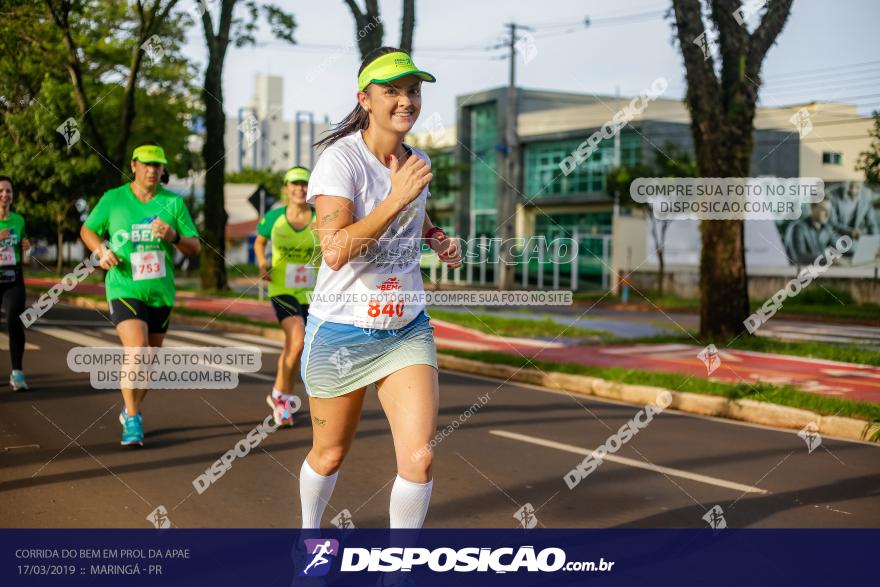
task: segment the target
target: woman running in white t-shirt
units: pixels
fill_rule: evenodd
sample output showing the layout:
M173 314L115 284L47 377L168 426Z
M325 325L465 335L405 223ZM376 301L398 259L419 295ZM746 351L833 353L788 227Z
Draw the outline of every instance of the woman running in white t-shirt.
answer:
M435 433L439 396L436 352L430 320L424 310L424 293L419 264L422 241L427 243L452 268L461 264L459 242L432 225L424 210L432 171L426 154L402 142L420 114L422 81L435 82L434 76L416 68L407 52L384 46L367 55L359 69L357 106L319 145L326 146L311 175L307 199L316 209L323 259L313 293L300 372L309 397L313 431L313 446L302 466L300 481L303 528L317 528L335 485L339 469L355 435L367 386L374 383L392 431L398 472L390 497L390 527L395 528L419 528L424 522L432 489L432 452L428 444Z

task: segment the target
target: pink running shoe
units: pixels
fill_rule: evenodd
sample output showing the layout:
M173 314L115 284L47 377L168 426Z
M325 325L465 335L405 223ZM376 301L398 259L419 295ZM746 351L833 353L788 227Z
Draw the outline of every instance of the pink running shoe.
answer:
M276 425L282 427L292 427L294 424L291 402L283 397L275 398L270 394L266 398L267 403L272 408L274 420Z

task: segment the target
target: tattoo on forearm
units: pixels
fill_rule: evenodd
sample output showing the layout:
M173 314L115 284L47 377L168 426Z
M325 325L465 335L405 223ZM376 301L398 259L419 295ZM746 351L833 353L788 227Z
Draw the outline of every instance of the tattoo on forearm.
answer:
M331 222L337 218L338 218L339 214L339 209L335 209L332 213L324 215L321 220L321 223L324 224Z
M316 416L312 418L314 422L317 426L322 427L326 424L326 419L321 419Z

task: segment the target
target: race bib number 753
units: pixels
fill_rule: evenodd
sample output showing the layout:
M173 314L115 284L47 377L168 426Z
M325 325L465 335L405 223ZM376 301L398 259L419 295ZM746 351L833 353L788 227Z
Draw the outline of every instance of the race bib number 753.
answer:
M132 252L130 258L132 270L132 276L133 280L146 280L160 278L165 276L165 256L163 251L143 251L141 252Z

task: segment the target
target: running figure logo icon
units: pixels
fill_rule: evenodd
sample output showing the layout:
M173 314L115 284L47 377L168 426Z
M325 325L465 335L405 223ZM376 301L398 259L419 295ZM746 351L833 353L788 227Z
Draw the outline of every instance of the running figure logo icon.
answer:
M707 369L707 376L709 376L720 366L721 362L719 352L714 344L709 344L696 356L703 362Z
M822 444L822 439L818 431L818 425L814 422L809 422L797 435L803 439L807 446L809 455Z
M306 550L310 557L309 561L305 567L298 576L318 577L326 575L330 569L331 559L326 557L335 557L338 555L339 547L338 541L334 539L304 539Z
M146 518L149 521L158 529L166 529L171 527L171 522L168 516L167 509L162 505L160 505L152 511Z
M76 120L72 118L69 118L56 128L56 130L63 138L68 151L80 140L80 134Z
M723 515L723 511L720 505L715 505L701 518L706 521L713 530L720 530L727 527L726 521Z
M512 516L521 522L520 523L523 528L529 529L533 528L537 525L538 521L535 515L536 510L533 507L531 503L526 503Z

